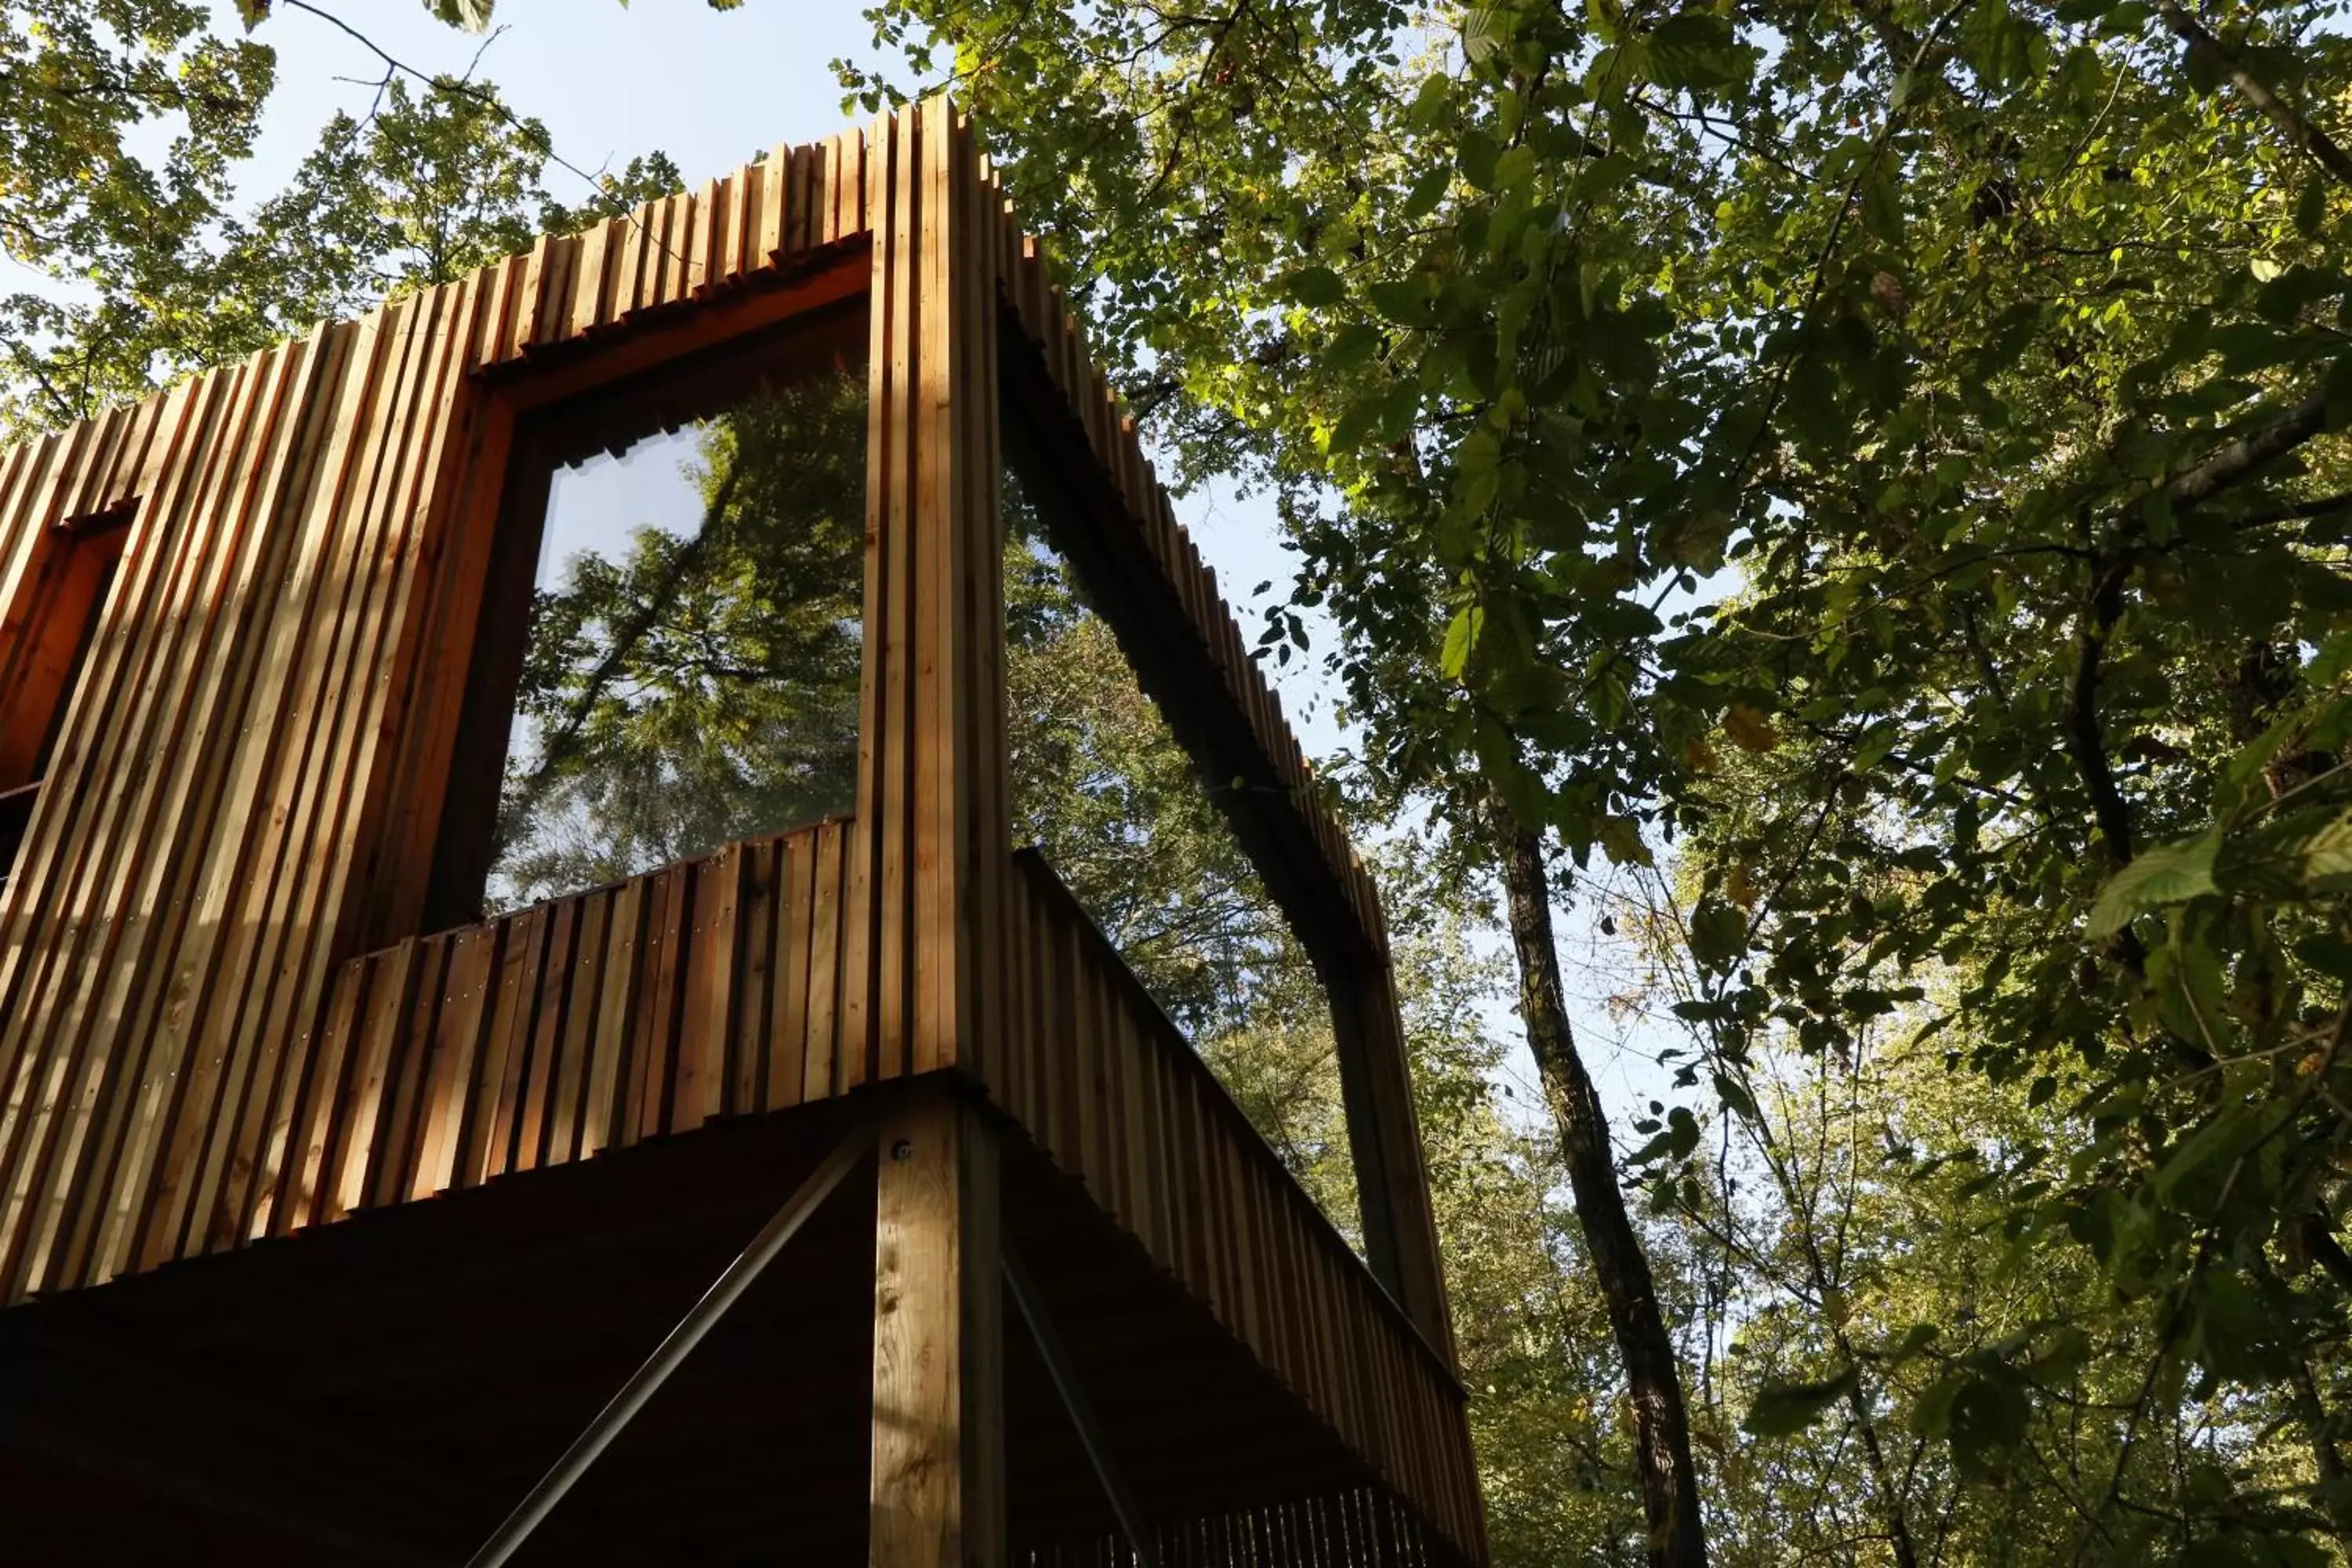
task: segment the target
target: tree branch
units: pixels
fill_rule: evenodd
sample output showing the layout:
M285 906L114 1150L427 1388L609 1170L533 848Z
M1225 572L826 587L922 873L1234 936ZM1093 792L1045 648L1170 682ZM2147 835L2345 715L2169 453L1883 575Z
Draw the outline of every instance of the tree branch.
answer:
M2078 621L2076 669L2071 686L2067 723L2069 742L2111 863L2119 869L2134 858L2133 832L2127 803L2122 798L2105 752L2103 731L2097 710L2097 691L2107 637L2124 607L2123 591L2132 563L2127 551L2114 557L2096 575Z
M2294 147L2315 160L2341 184L2352 188L2352 155L2280 98L2242 63L2234 52L2176 0L2159 0L2160 10L2171 30L2186 43L2191 55L2203 58L2268 117Z
M2314 392L2265 425L2230 439L2194 467L2169 479L2160 491L2177 510L2197 505L2249 477L2256 469L2323 434L2326 426L2326 401L2324 392Z

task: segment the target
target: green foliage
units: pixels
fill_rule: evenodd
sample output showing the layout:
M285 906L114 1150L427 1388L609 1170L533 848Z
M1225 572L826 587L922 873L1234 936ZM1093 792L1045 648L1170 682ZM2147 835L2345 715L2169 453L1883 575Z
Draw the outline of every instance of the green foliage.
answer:
M0 172L0 247L42 280L0 300L0 432L16 435L68 425L186 372L228 362L333 316L350 316L405 288L446 280L527 244L542 229L568 230L678 187L677 170L658 153L634 159L576 208L553 200L543 183L552 156L544 127L507 109L493 86L448 77L420 80L389 66L368 114L334 116L285 188L240 213L232 199L275 78L274 52L264 37L215 37L205 7L170 0L44 1L0 19L0 135L11 150ZM267 7L245 6L248 31Z
M426 9L437 21L473 33L487 31L494 16L496 0L423 0ZM268 17L278 0L235 0L238 15L248 32ZM706 0L710 9L717 11L732 11L740 5L743 0ZM619 0L625 9L629 0Z
M1759 1437L1787 1436L1804 1430L1837 1404L1847 1399L1858 1385L1858 1374L1851 1368L1834 1376L1816 1382L1798 1384L1767 1384L1757 1391L1743 1426L1748 1433Z
M1838 1473L1698 1418L1721 1552L1858 1561L1839 1529L1991 1562L2024 1542L2084 1563L2162 1553L2296 1556L2352 1535L2338 1443L2352 1275L2338 1233L2352 1152L2344 745L2352 738L2352 454L2347 448L2352 56L2332 3L2187 12L2100 0L1809 6L1272 4L1181 16L1115 2L1044 27L1015 0L896 0L871 12L912 80L951 77L978 109L1018 201L1092 293L1093 327L1187 473L1234 470L1272 493L1302 554L1296 595L1339 624L1328 658L1384 803L1417 798L1474 845L1496 802L1604 884L1661 873L1662 938L1685 980L1654 1016L1683 1037L1676 1105L1635 1123L1659 1225L1683 1227L1744 1341L1789 1350L1750 1388L1818 1388L1852 1373L1856 1402L1769 1443L1847 1456ZM1896 1368L1855 1331L1857 1281L1826 1246L1786 1092L1831 1097L1901 1029L1906 1084L1959 1102L1925 1215L1888 1215L1852 1260L1911 1282L1899 1324L1941 1331ZM1801 1122L1854 1149L1833 1183L1855 1203L1909 1183L1877 1129L1848 1110ZM1997 1333L1951 1275L2012 1290ZM1796 1495L1835 1498L1842 1523L1790 1525ZM1707 1181L1702 1121L1747 1149ZM1904 1226L1937 1238L1947 1267L1906 1261ZM869 103L890 83L845 70Z
M178 0L48 0L10 8L0 23L0 142L10 150L0 170L0 246L11 259L71 289L96 290L100 300L87 308L60 301L58 289L20 290L0 300L0 363L10 424L67 422L125 395L125 376L141 376L160 328L149 321L145 303L171 290L179 260L202 245L230 191L236 164L248 154L274 73L271 51L257 44L210 37L205 6ZM143 158L133 148L161 142L160 154Z

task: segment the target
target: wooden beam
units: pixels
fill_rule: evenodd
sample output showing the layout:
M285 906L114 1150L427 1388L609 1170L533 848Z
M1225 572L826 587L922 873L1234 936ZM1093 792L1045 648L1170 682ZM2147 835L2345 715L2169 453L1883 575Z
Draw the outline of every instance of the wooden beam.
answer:
M1001 1262L1006 1293L1015 1306L1045 1367L1075 1431L1119 1523L1139 1568L1157 1568L1155 1542L1114 1458L1075 1365L1045 1309L1043 1299L1009 1245L1003 1249Z
M877 1186L870 1568L1001 1568L1007 1561L998 1151L992 1131L945 1082L925 1081L896 1099L882 1119Z
M773 1260L863 1157L866 1131L855 1128L802 1184L721 1274L678 1324L469 1561L468 1568L499 1568L518 1551L599 1457Z

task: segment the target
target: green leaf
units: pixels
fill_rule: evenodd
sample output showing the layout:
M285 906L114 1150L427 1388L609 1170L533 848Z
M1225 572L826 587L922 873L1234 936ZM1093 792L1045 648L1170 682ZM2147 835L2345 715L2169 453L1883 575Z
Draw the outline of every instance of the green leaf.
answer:
M2294 221L2297 231L2306 238L2317 237L2325 223L2327 190L2326 177L2315 171L2305 182L2294 212Z
M2028 301L2008 307L1992 323L1972 368L1972 377L1979 383L2012 367L2041 332L2044 308L2038 302Z
M1760 1116L1755 1101L1747 1089L1727 1075L1719 1072L1713 1075L1713 1084L1721 1101L1742 1119L1753 1123L1760 1121Z
M2107 881L2091 912L2087 933L2094 941L2107 938L2141 913L2215 891L2214 867L2218 839L2210 833L2197 838L2146 850Z
M1921 1321L1911 1325L1898 1341L1888 1348L1885 1354L1891 1364L1900 1365L1915 1358L1925 1351L1940 1334L1939 1325Z
M1321 362L1328 370L1339 373L1354 370L1370 360L1382 346L1382 335L1378 329L1366 322L1352 322L1334 334L1324 350Z
M1965 1474L1977 1479L1996 1479L2005 1470L2008 1456L2023 1438L2031 1412L2024 1392L2013 1372L2004 1366L1993 1366L1983 1375L1965 1379L1948 1404L1948 1431L1956 1464Z
M426 0L427 9L442 23L470 32L480 32L488 27L493 13L494 0Z
M1374 308L1383 318L1402 326L1428 326L1432 320L1430 297L1422 279L1417 278L1386 280L1370 284L1365 293Z
M1417 177L1408 192L1403 206L1403 216L1409 221L1416 221L1425 216L1436 208L1450 187L1454 177L1454 170L1442 164L1426 169Z
M1499 51L1507 49L1511 41L1512 14L1507 6L1493 4L1474 5L1464 18L1461 27L1461 39L1465 57L1474 65L1482 64Z
M1832 1378L1821 1382L1799 1384L1767 1384L1759 1387L1742 1428L1753 1436L1767 1437L1790 1436L1806 1429L1833 1405L1847 1397L1858 1384L1858 1371L1851 1366Z
M1746 951L1747 918L1742 910L1722 899L1710 894L1698 901L1688 922L1687 944L1694 958L1709 968L1721 968Z
M1337 272L1320 265L1307 268L1292 274L1287 281L1290 297L1298 303L1310 308L1328 307L1345 298L1347 287Z
M2037 56L2045 50L2039 27L2011 13L2005 0L1979 0L1960 25L1959 51L1969 68L1990 87L2000 89L2028 79L2036 70Z
M2169 1199L2179 1184L2233 1147L2253 1131L2254 1118L2243 1111L2229 1111L2217 1116L2179 1142L2152 1178L2152 1187L2159 1198Z
M1472 185L1481 190L1494 190L1496 167L1500 155L1500 147L1495 138L1484 131L1474 129L1464 133L1457 154L1458 165L1463 175Z
M1442 668L1448 679L1460 679L1467 668L1485 628L1486 612L1482 605L1475 603L1464 606L1454 616L1445 635L1441 658Z
M1670 90L1720 88L1746 79L1749 56L1737 42L1731 17L1703 9L1689 9L1668 18L1647 36L1645 51L1651 79Z
M2212 879L2221 890L2266 899L2294 899L2352 891L2352 811L2321 807L2296 812L2264 822L2249 833L2234 836L2221 844L2213 862Z

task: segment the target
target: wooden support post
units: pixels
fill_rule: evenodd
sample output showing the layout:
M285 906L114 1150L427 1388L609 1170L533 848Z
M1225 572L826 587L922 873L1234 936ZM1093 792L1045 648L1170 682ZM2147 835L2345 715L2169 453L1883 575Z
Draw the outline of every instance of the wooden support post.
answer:
M1000 1568L1006 1563L998 1182L997 1150L991 1130L943 1083L928 1081L898 1099L882 1119L877 1190L870 1568Z
M1392 972L1385 959L1338 963L1319 971L1333 1014L1346 1121L1357 1178L1365 1256L1372 1271L1441 1356L1452 1361L1454 1343L1443 1270L1425 1173Z

